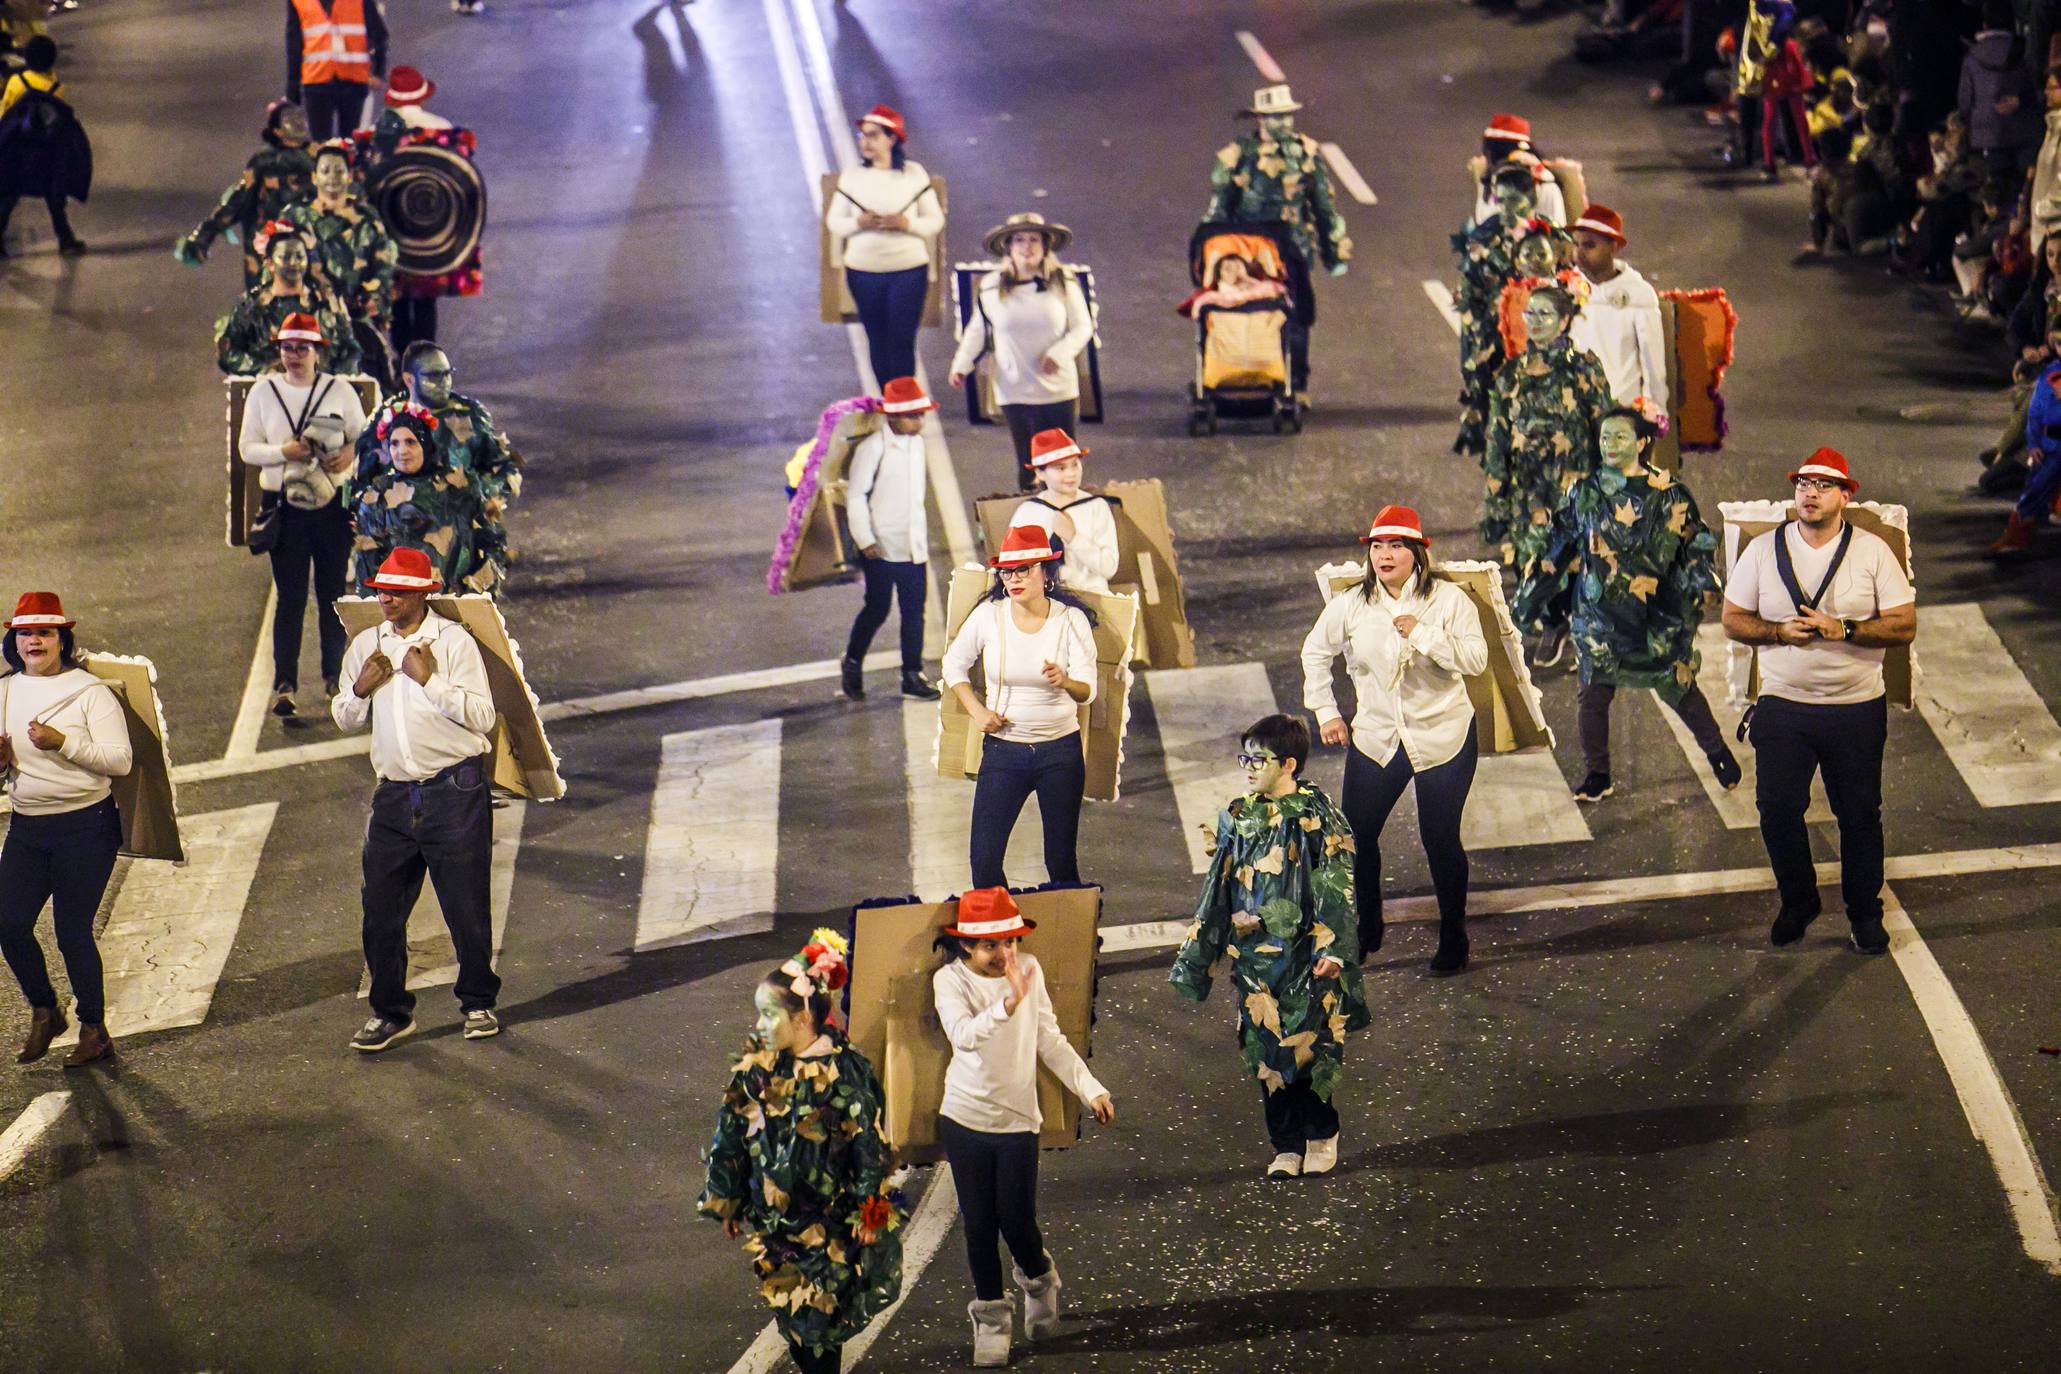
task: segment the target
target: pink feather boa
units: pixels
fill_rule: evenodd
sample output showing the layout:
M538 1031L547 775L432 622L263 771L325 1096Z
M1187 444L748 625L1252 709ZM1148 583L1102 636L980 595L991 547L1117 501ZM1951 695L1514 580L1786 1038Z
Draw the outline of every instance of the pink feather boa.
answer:
M806 515L817 491L820 468L837 425L849 414L879 410L881 403L877 397L860 396L834 402L821 412L814 440L790 503L785 525L778 539L767 577L768 592L777 596L783 592L782 582L792 562Z

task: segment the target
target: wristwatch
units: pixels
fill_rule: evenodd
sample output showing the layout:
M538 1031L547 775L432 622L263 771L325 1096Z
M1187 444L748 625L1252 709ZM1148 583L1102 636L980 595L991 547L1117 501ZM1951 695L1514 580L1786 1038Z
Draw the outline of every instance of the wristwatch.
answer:
M1855 637L1858 627L1856 621L1850 618L1843 618L1839 621L1842 628L1842 636L1844 640L1850 641Z

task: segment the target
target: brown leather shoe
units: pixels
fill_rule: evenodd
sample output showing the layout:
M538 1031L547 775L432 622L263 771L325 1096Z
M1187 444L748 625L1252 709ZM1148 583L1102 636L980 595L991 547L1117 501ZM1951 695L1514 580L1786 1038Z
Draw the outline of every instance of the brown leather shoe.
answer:
M53 1008L36 1008L32 1010L31 1024L22 1050L16 1062L25 1064L34 1062L44 1057L55 1037L63 1032L69 1024L60 1010Z
M65 1062L65 1068L80 1067L104 1058L111 1058L114 1052L111 1040L103 1026L81 1022L78 1043Z

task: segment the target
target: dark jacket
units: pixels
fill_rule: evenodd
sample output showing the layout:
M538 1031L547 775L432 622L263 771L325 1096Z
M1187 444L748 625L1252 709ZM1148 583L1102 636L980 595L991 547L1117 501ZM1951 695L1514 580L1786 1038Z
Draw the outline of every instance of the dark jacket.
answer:
M2023 46L2014 33L1992 29L1979 35L1962 63L1959 91L1959 110L1969 131L1969 146L1978 151L2031 149L2038 146L2042 137L2043 105L2024 67ZM1998 115L1994 104L2008 95L2019 99L2018 109L2011 115Z
M89 196L92 177L92 155L90 143L71 106L59 97L30 88L0 121L0 198L61 196L84 202Z

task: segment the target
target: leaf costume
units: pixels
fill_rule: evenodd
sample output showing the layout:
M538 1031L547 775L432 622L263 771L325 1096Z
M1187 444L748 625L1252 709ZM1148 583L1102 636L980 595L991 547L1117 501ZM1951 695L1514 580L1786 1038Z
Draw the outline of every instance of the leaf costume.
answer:
M219 367L225 374L255 376L275 368L279 360L275 333L288 315L299 312L315 316L327 341L319 351L319 370L349 377L360 369L361 355L343 302L311 274L299 296L271 297L268 279L247 291L230 314L217 321L215 333Z
M1581 681L1650 688L1670 704L1678 704L1694 682L1700 659L1694 642L1708 597L1720 587L1715 564L1718 536L1704 524L1689 489L1664 470L1644 469L1631 475L1607 465L1577 483L1555 522L1548 548L1525 572L1512 613L1521 622L1537 617L1570 583L1573 589L1572 631Z
M479 590L466 579L476 569L471 537L478 505L469 476L446 463L444 428L439 426L433 443L425 445L424 464L417 473L405 474L383 462L368 481L353 480L348 493L356 535L357 579L361 584L372 577L388 554L399 546L426 551L448 592Z
M1490 394L1486 449L1483 458L1485 497L1479 532L1483 542L1498 549L1504 563L1521 571L1542 555L1552 535L1554 521L1574 484L1595 471L1601 461L1595 438L1599 421L1615 404L1603 366L1593 353L1575 348L1565 333L1541 350L1536 345L1500 367ZM1545 371L1535 375L1527 365L1543 353ZM1492 325L1488 344L1501 348Z
M775 1323L788 1342L821 1353L850 1341L900 1294L904 1210L886 1184L893 1158L879 1128L884 1096L871 1064L836 1029L828 1029L834 1052L821 1057L775 1052L754 1038L733 1070L711 1143L703 1155L707 1172L698 1210L718 1220L737 1220L752 1233L745 1243Z
M267 266L254 246L258 228L283 216L288 207L312 193L313 160L308 147L284 147L268 140L250 159L239 180L226 188L214 210L192 232L189 238L195 251L203 257L216 238L230 231L241 246L246 291L260 285Z
M339 212L321 208L312 196L287 208L280 217L314 242L313 259L354 320L364 321L384 331L390 316L398 248L379 216L365 200L352 195Z
M1292 133L1285 143L1260 129L1219 150L1211 172L1212 196L1204 219L1225 222L1279 222L1287 226L1307 264L1330 268L1350 260L1353 246L1345 222L1338 210L1329 171L1316 140L1307 134Z
M1461 424L1452 447L1455 453L1480 455L1485 449L1489 396L1497 371L1506 362L1498 322L1498 307L1505 286L1517 273L1513 256L1521 230L1507 229L1499 215L1452 239L1459 261L1460 273L1454 301L1460 318Z
M1252 793L1231 803L1219 817L1214 857L1192 925L1174 960L1170 980L1178 992L1200 1002L1208 997L1217 968L1228 958L1240 999L1239 1036L1246 1067L1271 1094L1287 1083L1307 1080L1317 1096L1327 1102L1342 1069L1345 1035L1370 1023L1358 961L1353 875L1354 838L1345 817L1316 785L1304 782L1295 794L1276 800ZM1343 965L1337 976L1315 979L1314 964L1326 956Z
M471 554L464 590L497 594L505 586L512 556L505 525L506 509L521 492L523 459L495 424L487 408L476 399L454 392L445 406L432 412L439 421L437 445L445 465L473 495L473 522L469 537ZM370 483L384 467L384 453L377 433L382 416L407 402L407 395L397 393L376 410L357 440L357 482Z

